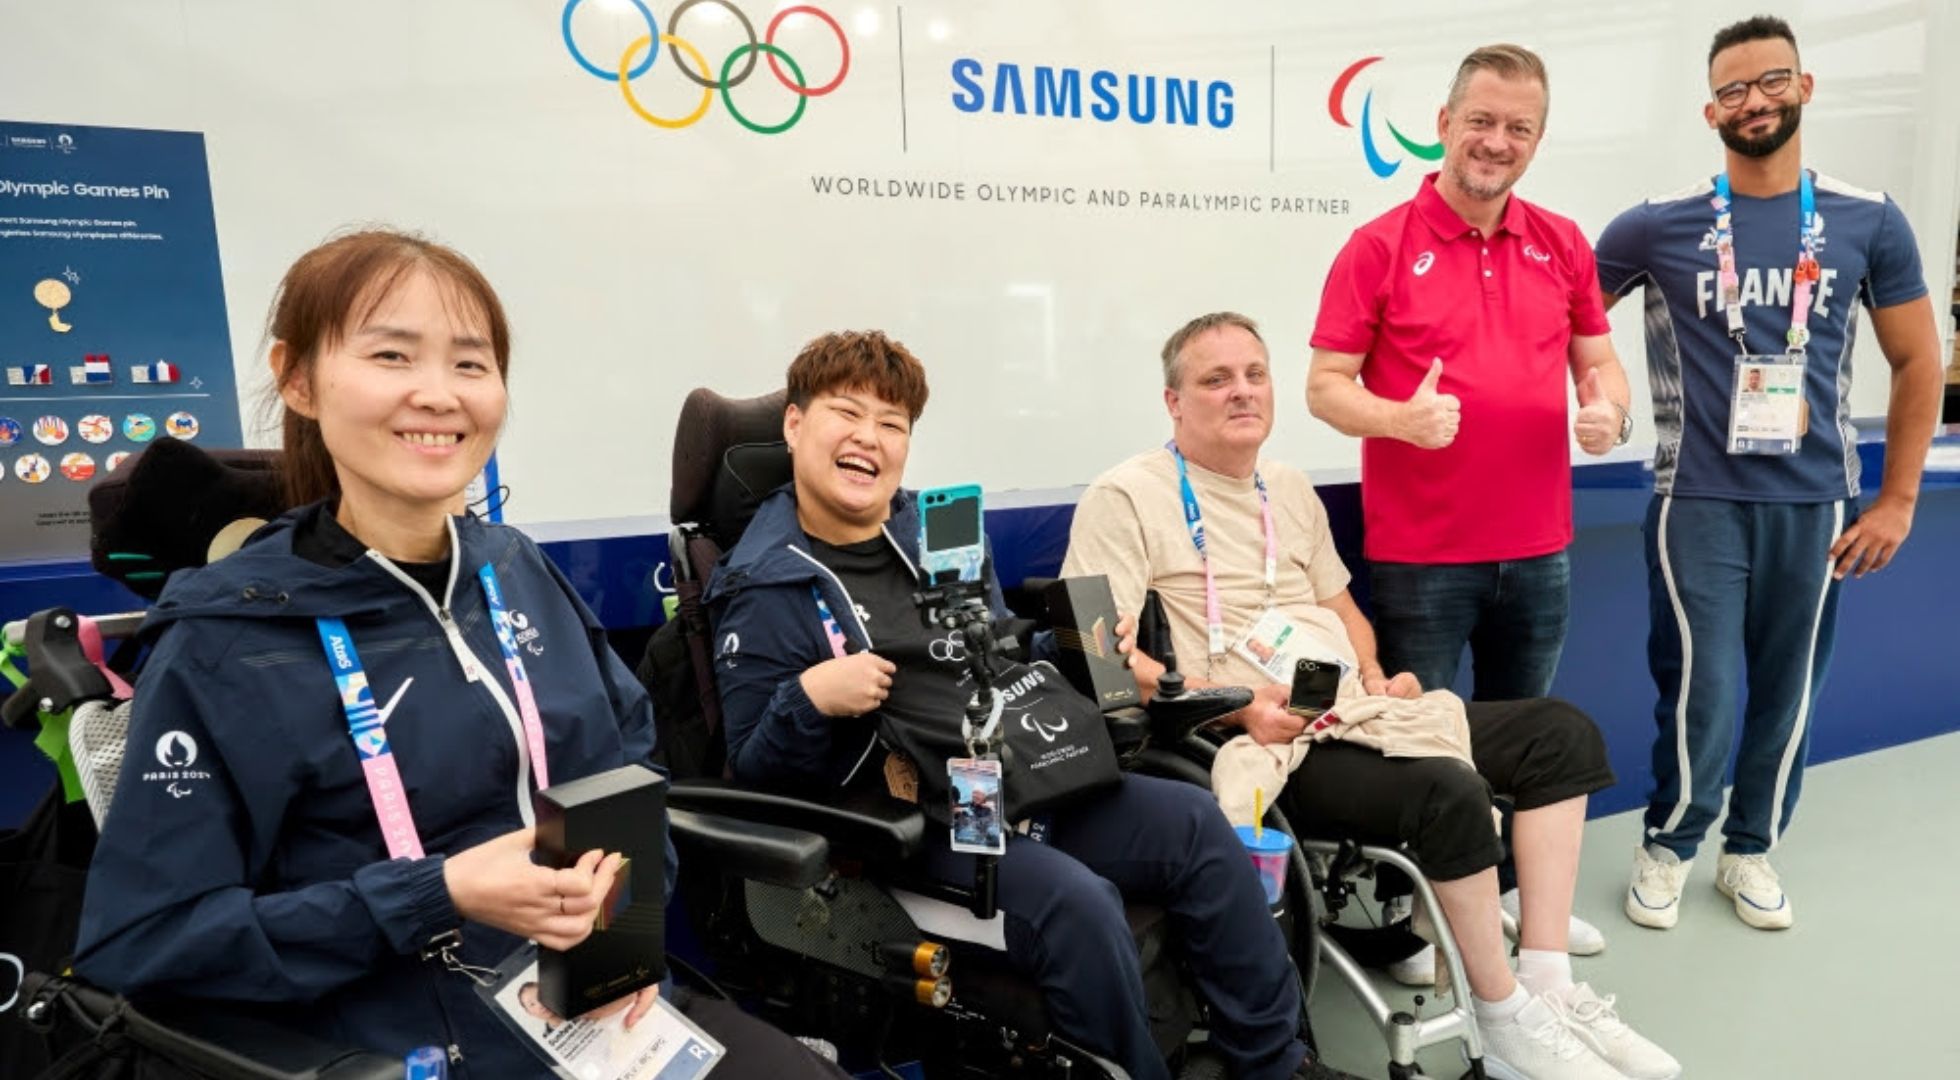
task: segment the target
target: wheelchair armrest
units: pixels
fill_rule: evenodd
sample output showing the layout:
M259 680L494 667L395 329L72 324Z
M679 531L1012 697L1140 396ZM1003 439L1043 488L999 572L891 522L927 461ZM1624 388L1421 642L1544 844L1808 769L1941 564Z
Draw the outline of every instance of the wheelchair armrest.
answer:
M361 1049L333 1044L225 1004L187 999L158 1000L138 1006L114 994L74 980L29 973L20 987L28 1023L44 1029L74 1021L91 1034L113 1024L135 1043L203 1075L234 1080L399 1080L404 1070L400 1059Z
M910 858L923 848L926 820L917 806L878 792L847 792L833 802L820 802L713 781L701 780L673 784L668 795L669 807L815 833L826 839L835 853L875 862L895 862Z
M675 808L668 811L670 830L678 849L697 851L711 860L717 872L796 889L809 888L823 881L829 874L829 844L823 836L804 830Z

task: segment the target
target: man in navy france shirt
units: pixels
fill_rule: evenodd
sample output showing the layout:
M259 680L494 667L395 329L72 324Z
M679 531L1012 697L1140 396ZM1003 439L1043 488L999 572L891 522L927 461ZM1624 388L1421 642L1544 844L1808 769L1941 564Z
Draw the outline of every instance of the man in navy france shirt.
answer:
M1748 925L1770 930L1791 926L1793 909L1766 857L1788 825L1798 797L1817 695L1831 656L1840 581L1885 567L1910 530L1923 464L1938 417L1942 387L1935 323L1912 231L1896 202L1804 168L1798 128L1813 89L1787 23L1765 15L1720 30L1711 46L1706 120L1727 147L1725 172L1622 212L1600 236L1596 254L1606 306L1644 286L1647 348L1656 419L1655 494L1645 525L1650 591L1649 660L1658 692L1653 788L1624 908L1634 923L1662 929L1674 926L1692 857L1721 808L1723 776L1745 669L1749 695L1716 883ZM1885 474L1878 496L1861 514L1859 462L1849 403L1858 306L1867 308L1891 373Z

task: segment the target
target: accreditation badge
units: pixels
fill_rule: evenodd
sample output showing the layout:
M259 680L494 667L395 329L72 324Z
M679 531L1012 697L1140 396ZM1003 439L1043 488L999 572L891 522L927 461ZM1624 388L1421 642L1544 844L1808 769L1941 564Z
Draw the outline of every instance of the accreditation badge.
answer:
M1804 383L1807 355L1800 353L1746 354L1735 356L1728 443L1728 452L1737 455L1787 455L1797 453L1807 428L1808 413Z
M956 852L1001 855L1006 851L1006 828L1002 816L1004 805L1002 786L1003 781L1001 761L991 757L949 759L947 764L951 805L951 849Z
M1291 684L1298 661L1309 659L1337 665L1345 675L1349 665L1276 608L1267 607L1231 648L1231 652L1255 665L1274 682Z

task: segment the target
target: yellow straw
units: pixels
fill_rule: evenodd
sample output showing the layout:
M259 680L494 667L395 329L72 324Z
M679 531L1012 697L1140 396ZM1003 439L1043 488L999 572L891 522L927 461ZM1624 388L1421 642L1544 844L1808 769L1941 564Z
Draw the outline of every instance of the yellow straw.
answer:
M1255 842L1263 842L1263 789L1255 787L1255 812L1254 816Z

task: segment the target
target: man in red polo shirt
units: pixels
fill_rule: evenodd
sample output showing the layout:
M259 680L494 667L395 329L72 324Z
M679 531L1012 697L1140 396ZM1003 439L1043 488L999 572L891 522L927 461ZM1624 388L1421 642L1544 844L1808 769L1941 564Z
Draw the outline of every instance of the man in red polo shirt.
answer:
M1571 429L1583 449L1596 456L1627 440L1629 387L1611 345L1590 245L1574 223L1509 194L1535 154L1547 114L1548 86L1541 59L1518 45L1479 48L1462 62L1437 123L1445 154L1442 171L1426 177L1414 198L1358 229L1331 266L1314 330L1309 410L1344 434L1363 436L1362 481L1365 541L1381 661L1387 671L1410 671L1427 689L1452 687L1466 642L1473 652L1476 701L1548 696L1566 632L1572 523L1565 385L1570 371L1580 407Z

